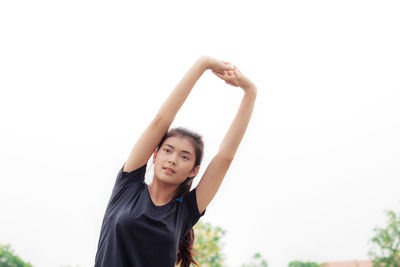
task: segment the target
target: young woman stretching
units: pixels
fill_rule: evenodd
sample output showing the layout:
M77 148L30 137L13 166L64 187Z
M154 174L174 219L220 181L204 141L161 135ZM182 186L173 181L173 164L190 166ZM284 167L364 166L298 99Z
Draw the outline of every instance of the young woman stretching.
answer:
M194 233L192 228L205 213L206 208L216 194L231 163L248 125L253 109L257 92L256 86L234 66L227 62L203 55L194 63L163 104L153 120L141 135L132 149L128 158L119 171L106 210L102 225L95 261L95 267L172 267L176 264L187 267L192 263L199 265L192 256L193 250ZM190 191L193 180L199 170L203 154L203 142L200 135L183 128L168 129L196 82L207 69L211 69L214 74L230 85L243 89L244 93L239 109L216 154L209 164L196 188ZM153 154L154 176L152 181L148 186L144 180L148 160Z

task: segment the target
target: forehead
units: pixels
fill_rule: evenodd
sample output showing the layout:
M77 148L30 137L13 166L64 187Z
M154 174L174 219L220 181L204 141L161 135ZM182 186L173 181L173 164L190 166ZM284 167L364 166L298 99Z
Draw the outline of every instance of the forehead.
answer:
M174 136L173 137L169 137L164 141L163 146L164 146L167 144L171 145L175 148L173 149L180 151L184 150L189 151L193 156L195 152L195 150L192 143L187 139L189 138Z

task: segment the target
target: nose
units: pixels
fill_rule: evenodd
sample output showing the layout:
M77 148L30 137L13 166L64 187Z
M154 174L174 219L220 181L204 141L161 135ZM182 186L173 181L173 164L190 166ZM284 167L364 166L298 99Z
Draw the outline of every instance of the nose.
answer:
M176 165L176 161L175 157L171 157L168 159L168 163L175 165Z

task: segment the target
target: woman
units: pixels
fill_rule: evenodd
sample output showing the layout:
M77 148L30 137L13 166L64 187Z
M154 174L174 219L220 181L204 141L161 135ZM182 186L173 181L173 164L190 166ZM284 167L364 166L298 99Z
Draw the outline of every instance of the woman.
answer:
M163 104L154 119L141 135L132 149L128 158L119 171L103 220L94 267L159 267L180 265L186 267L192 263L199 265L192 257L194 236L193 227L204 214L208 205L214 197L232 161L248 125L256 98L256 86L235 67L229 63L207 56L202 56L195 62ZM211 69L214 74L230 85L242 88L244 92L243 98L238 111L216 154L209 164L196 188L190 191L193 180L199 170L203 152L203 143L201 136L183 128L168 129L196 82L207 69ZM147 185L144 180L147 163L153 153L154 175L151 184Z

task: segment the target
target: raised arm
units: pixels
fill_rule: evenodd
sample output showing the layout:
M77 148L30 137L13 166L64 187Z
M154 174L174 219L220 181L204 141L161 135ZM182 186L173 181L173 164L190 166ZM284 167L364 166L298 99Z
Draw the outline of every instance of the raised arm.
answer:
M257 93L257 87L249 80L237 69L237 70L229 76L229 72L223 74L212 71L218 76L229 84L234 86L241 87L244 91L244 95L236 115L221 143L219 150L209 164L196 188L196 194L199 211L201 213L203 212L214 197L220 186L226 173L227 172L236 153L238 147L244 135L251 117L255 102Z
M128 172L135 170L144 165L148 160L158 144L171 125L178 111L181 107L197 81L208 67L209 61L209 56L201 56L190 68L168 97L161 107L153 120L141 135L134 145L124 166L123 171Z

